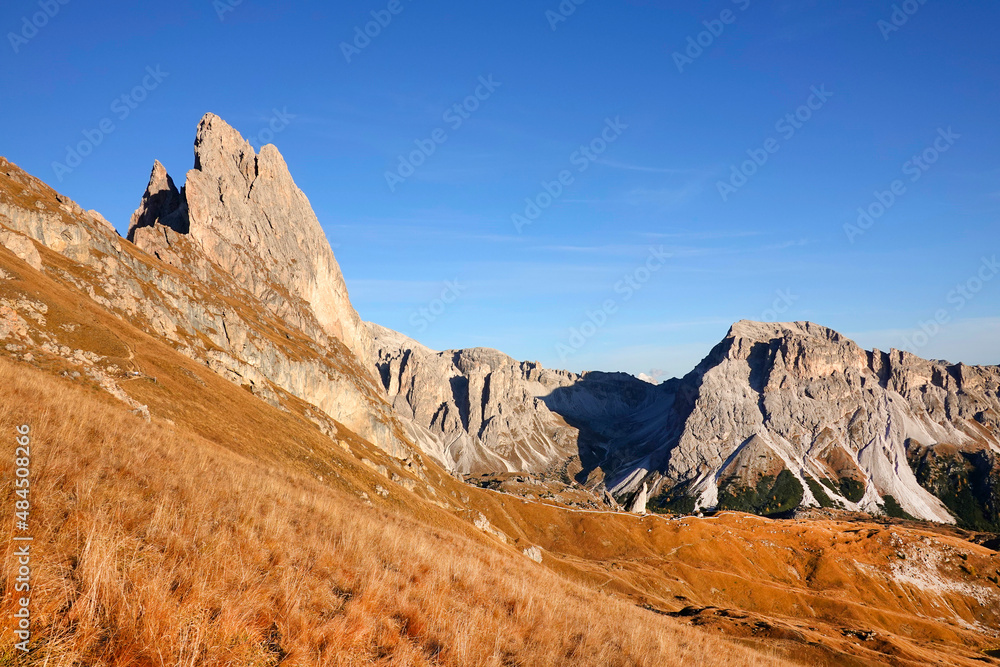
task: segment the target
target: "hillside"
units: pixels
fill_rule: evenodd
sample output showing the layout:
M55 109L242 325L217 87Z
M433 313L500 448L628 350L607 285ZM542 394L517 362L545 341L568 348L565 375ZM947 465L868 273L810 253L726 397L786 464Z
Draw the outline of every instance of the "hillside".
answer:
M530 502L462 484L428 460L390 457L336 422L332 438L309 419L302 401L278 409L193 361L0 250L5 313L26 312L33 339L65 330L67 321L89 323L83 335L59 344L5 345L0 380L8 397L1 416L4 429L29 422L35 441L33 525L37 547L37 657L97 664L173 664L198 651L197 664L267 664L286 652L295 665L326 645L331 664L398 659L401 664L420 663L441 639L482 651L448 664L490 664L507 652L525 664L751 664L771 664L777 654L812 664L848 664L851 659L926 665L945 653L962 665L996 637L999 560L995 552L954 536L911 527L830 521L778 522L736 514L680 521L610 512L582 512L543 502ZM122 401L57 353L72 341L82 356L118 350L133 370L121 371ZM418 584L442 575L442 543L474 557L469 567L486 580L463 604L450 573L436 598ZM522 639L520 647L496 646L497 591L509 586L524 595L523 608L544 614L511 635ZM368 577L392 589L392 600L408 599L424 629L432 612L442 634L406 633L394 602L347 607ZM653 633L686 631L664 613L748 643L771 654L747 653L703 634L640 639L643 626ZM594 657L571 651L576 631L546 613L570 619L575 627L608 628L606 618L631 619L626 626L593 638ZM618 662L596 647L619 644L640 632L635 651ZM466 624L472 606L489 631ZM701 655L672 662L684 646ZM302 590L317 596L311 605L298 603ZM561 603L554 588L567 587L569 599ZM148 406L149 421L128 402ZM13 522L8 501L0 520ZM11 479L11 461L3 462L5 479Z
M687 376L655 386L626 374L556 372L530 362L518 362L496 351L477 349L434 352L408 339L373 326L379 357L376 366L396 413L407 422L420 445L450 469L465 473L531 472L563 477L592 491L592 505L608 491L623 505L630 505L645 485L651 508L685 513L713 509L735 509L773 515L803 507L832 507L875 514L905 515L982 530L1000 530L1000 367L980 367L925 360L903 351L867 351L833 330L810 323L737 322L718 346Z
M109 225L3 159L0 163L0 384L8 397L0 413L3 429L30 423L35 438L34 493L37 664L781 664L980 664L1000 642L1000 557L988 530L997 515L991 496L968 484L994 484L988 466L953 475L948 466L989 459L996 450L997 370L929 362L899 353L867 353L834 332L816 325L740 323L689 376L657 386L620 374L570 374L481 349L439 352L357 318L327 240L275 148L256 152L219 118L208 115L198 128L194 168L180 190L157 162L126 240ZM727 511L705 517L620 512L645 483L655 510L725 507L725 493L761 515L822 504L816 485L835 506L786 521ZM762 487L763 507L748 493L769 477L802 488L795 504ZM13 525L12 461L4 460L3 519ZM886 508L939 520L928 523L878 518Z
M33 436L32 537L32 659L25 661L14 651L12 635L5 631L0 650L1 664L167 665L333 665L356 664L417 665L585 664L602 665L766 665L784 663L573 584L511 550L497 547L432 508L405 514L399 508L407 495L396 486L391 499L379 497L380 488L360 466L343 466L328 455L329 441L298 418L248 404L256 401L222 385L216 399L257 415L258 427L275 426L267 457L231 450L183 426L158 418L148 422L90 389L2 359L0 381L5 393L0 425L7 433L26 422ZM308 451L326 459L328 484L310 472ZM5 483L3 521L12 526L12 489ZM377 505L344 491L351 484L367 489ZM0 615L14 614L14 595L4 595ZM9 459L1 465L5 481L14 476ZM10 565L11 542L3 560Z

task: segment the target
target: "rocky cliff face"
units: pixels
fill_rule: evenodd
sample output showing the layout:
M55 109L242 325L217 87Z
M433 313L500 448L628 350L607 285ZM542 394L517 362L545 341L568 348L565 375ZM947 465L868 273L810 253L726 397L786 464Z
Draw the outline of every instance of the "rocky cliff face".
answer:
M399 416L407 422L411 433L424 449L451 471L465 473L520 471L540 472L577 455L577 431L546 407L543 398L559 388L572 385L576 379L569 373L545 370L530 362L518 362L496 350L482 349L442 352L433 351L395 332L371 323L370 327L377 349L376 368L390 402Z
M996 469L1000 447L1000 370L927 361L903 352L868 352L832 330L809 323L774 324L739 322L701 364L685 378L654 386L627 375L592 373L578 375L521 363L492 350L431 351L399 335L377 327L378 370L394 408L412 424L423 447L461 472L506 471L564 471L599 492L605 487L631 506L646 505L658 509L734 508L771 515L801 506L835 506L878 513L893 512L944 522L982 515L984 525L1000 520ZM969 480L965 487L944 481L957 465ZM955 495L978 482L977 501ZM959 504L980 502L977 510L961 510ZM942 498L938 489L946 487L955 498Z
M212 270L204 263L211 262L291 326L302 329L306 314L311 315L327 335L337 338L360 359L369 363L373 349L369 335L350 302L344 280L329 243L307 199L294 182L282 156L273 145L264 145L259 154L230 126L214 114L206 114L196 132L194 168L187 173L184 188L179 192L159 161L155 163L146 193L130 224L128 239L144 250L170 263L174 256L168 252L171 235L185 235L205 262L179 267L197 273L200 279L208 280Z
M730 508L774 515L801 506L832 506L1000 529L1000 369L924 360L901 351L866 351L834 331L811 323L738 323L689 375L657 386L625 374L557 372L485 348L436 352L384 327L362 323L350 303L338 265L319 224L277 150L268 145L258 154L225 122L208 114L198 127L194 166L180 190L158 161L124 241L99 214L88 212L0 158L0 243L34 270L70 285L114 313L276 406L305 400L316 423L328 430L333 419L394 456L411 456L416 445L456 474L522 473L589 488L597 504L652 510ZM69 361L116 397L129 400L95 353L74 347L73 328L53 330L41 309L12 293L0 297L0 336L7 351L27 357L36 348Z
M662 441L666 404L655 386L622 373L573 373L542 368L537 362L519 362L495 350L481 348L435 352L400 334L377 325L370 325L377 350L376 368L391 403L422 447L450 470L463 473L508 472L535 472L586 484L600 495L605 470L626 467L635 450Z
M273 404L300 398L313 405L315 421L326 429L334 419L393 455L407 456L413 449L376 384L367 355L371 342L348 301L336 261L303 196L291 182L280 156L266 148L264 161L254 158L252 150L233 130L211 115L199 127L194 185L178 191L159 163L154 166L150 184L128 233L143 249L125 240L99 215L87 212L5 160L0 161L0 240L35 268L73 286L113 312ZM45 340L54 351L70 358L79 357L59 332L37 330L37 321L11 313L31 327L15 329L31 341ZM113 378L104 373L98 381L120 398ZM92 362L83 372L101 374ZM232 238L233 247L226 248L223 239Z
M662 386L672 399L671 418L680 432L649 454L646 477L656 482L656 490L672 501L683 495L695 499L699 507L727 506L769 513L793 508L801 502L812 505L836 505L873 512L899 510L920 518L953 523L956 512L919 481L910 464L917 449L944 447L966 452L981 451L999 452L1000 367L974 367L927 361L904 352L866 351L831 329L804 322L776 324L738 322L726 338L690 375Z

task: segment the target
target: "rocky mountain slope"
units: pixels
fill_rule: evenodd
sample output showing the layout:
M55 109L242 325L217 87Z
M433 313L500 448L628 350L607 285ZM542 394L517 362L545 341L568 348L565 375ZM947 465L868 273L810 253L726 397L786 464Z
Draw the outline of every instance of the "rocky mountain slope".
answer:
M630 510L732 507L769 515L808 503L903 513L989 529L997 517L998 370L926 361L901 353L866 352L829 329L806 323L741 323L686 377L656 386L624 374L555 372L484 349L435 352L389 329L360 323L322 230L273 146L255 153L233 129L209 114L198 127L194 167L180 190L157 162L125 240L96 212L89 212L0 158L0 384L13 397L0 412L5 427L35 419L38 442L57 467L41 478L38 571L54 595L44 603L37 635L60 651L60 662L157 663L148 637L170 637L175 662L197 662L197 650L243 650L250 661L291 654L287 664L333 664L342 657L317 638L338 636L374 662L469 664L455 657L469 637L496 637L496 618L517 628L496 661L523 662L538 627L533 609L563 617L557 598L495 602L496 585L535 590L537 563L603 597L616 596L658 613L627 616L644 627L658 627L666 614L812 664L928 664L946 656L955 664L976 664L997 640L1000 563L989 538L949 526L875 521L864 515L779 522L728 512L707 518L629 514L605 490ZM490 572L516 571L519 577L453 593L465 570L440 562L440 543L466 553L465 537L498 555ZM504 473L532 491L516 497L454 479L459 473ZM343 537L359 556L351 563L326 531L334 515L368 517L363 541L355 524ZM224 504L232 514L221 524L242 530L238 578L216 577L233 548L215 513ZM589 664L576 634L556 633L551 664ZM595 499L593 512L538 492L543 481ZM471 629L434 615L458 602L489 621ZM220 616L215 590L225 590L246 616ZM382 521L398 521L387 550L371 547ZM153 566L168 552L187 568L180 584L168 566ZM382 593L357 581L364 563L374 582L396 582ZM131 587L139 581L159 581L137 598ZM224 648L191 648L191 634ZM299 551L306 532L315 551ZM605 608L573 592L592 611ZM420 541L398 541L416 529Z
M135 244L123 239L99 214L89 213L6 160L0 159L0 222L3 242L39 271L67 281L112 312L176 346L178 350L277 406L294 397L315 406L314 419L329 430L330 420L337 420L394 455L407 456L413 450L372 375L370 338L349 301L343 279L322 229L273 145L265 148L260 156L229 126L209 113L199 125L195 149L195 168L181 193L157 162L129 233ZM76 350L64 331L49 330L10 310L5 335L13 345L46 340L54 353ZM109 372L98 359L80 357L80 371L92 375L119 396L118 379L129 371L128 355ZM53 252L40 254L32 239Z
M124 240L95 212L88 213L10 163L0 161L0 241L34 267L68 280L103 305L277 406L294 398L313 405L316 422L338 421L401 458L421 451L455 474L526 473L586 489L600 505L691 511L720 507L774 514L805 506L828 506L1000 529L1000 370L926 361L904 352L865 351L833 331L810 323L765 324L742 321L688 376L656 386L624 374L564 372L513 359L495 350L477 349L437 352L377 325L363 323L351 304L340 269L320 225L277 149L267 145L258 153L227 123L208 113L197 127L193 167L180 190L158 161ZM85 358L86 370L117 394L116 377ZM42 259L32 239L66 258L59 262ZM72 348L48 331L53 349Z
M585 376L542 368L538 363L517 361L495 350L480 348L442 352L433 351L404 336L377 325L370 325L378 352L376 368L396 413L409 422L413 434L424 450L436 457L446 468L462 473L507 472L545 472L568 462L575 475L581 471L581 460L591 460L600 453L588 450L588 435L582 435L578 423L614 422L636 411L643 403L656 398L651 385L639 383L626 374L589 373Z
M402 336L373 326L380 377L398 415L414 424L418 442L445 465L460 472L565 470L598 493L606 489L626 503L648 487L651 507L684 511L722 507L770 514L807 506L833 506L876 513L888 512L942 522L960 521L984 529L1000 522L1000 368L927 361L901 351L866 351L832 330L809 323L768 324L743 321L734 325L726 338L686 377L655 386L627 375L596 373L578 375L515 361L496 351L480 349L434 352Z
M663 387L674 396L673 420L684 425L677 438L646 454L658 488L668 490L687 484L687 495L696 497L700 506L735 505L741 501L754 505L775 489L759 487L762 480L791 474L789 500L800 492L806 504L834 503L875 513L897 505L912 516L944 522L955 521L955 514L915 476L911 464L921 448L949 447L994 458L1000 450L1000 368L957 365L927 361L901 351L866 351L832 330L809 323L768 324L741 321L692 373ZM979 498L985 505L993 502L985 491Z
M349 299L339 265L305 194L296 186L280 153L273 145L265 145L259 153L229 125L213 114L207 114L199 125L194 146L195 166L187 173L185 185L179 192L161 164L156 162L140 206L131 220L128 239L152 255L196 275L203 282L212 282L214 270L220 269L253 295L273 313L298 328L308 328L310 315L328 336L336 337L362 361L370 359L371 341ZM170 250L181 235L200 251L197 263L185 262Z

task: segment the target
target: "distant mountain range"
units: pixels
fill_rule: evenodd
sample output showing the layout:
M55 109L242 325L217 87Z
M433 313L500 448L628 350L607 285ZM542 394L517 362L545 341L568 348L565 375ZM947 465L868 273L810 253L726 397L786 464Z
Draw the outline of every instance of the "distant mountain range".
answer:
M54 273L106 308L276 406L291 399L307 402L311 420L333 433L338 422L397 458L426 456L475 483L502 483L513 472L564 485L580 505L687 513L728 508L775 516L806 507L839 508L959 524L978 529L1000 530L1000 368L927 361L903 351L867 351L830 329L810 323L737 322L702 362L686 376L657 385L626 374L558 372L483 348L437 352L380 325L362 322L350 302L342 274L317 218L276 148L266 145L258 154L229 124L209 113L197 128L194 165L180 190L158 161L124 240L98 213L86 211L4 159L0 163L0 242L33 267L42 265L32 239L70 260ZM139 412L149 411L120 389L121 378L83 355L64 332L17 311L0 322L0 336L11 345L28 338L61 358L80 359L95 382Z

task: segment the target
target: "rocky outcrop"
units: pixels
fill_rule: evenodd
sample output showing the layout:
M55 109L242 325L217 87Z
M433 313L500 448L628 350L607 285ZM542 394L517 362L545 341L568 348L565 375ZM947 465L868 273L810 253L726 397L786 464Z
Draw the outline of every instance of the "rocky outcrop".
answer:
M628 470L641 486L642 474L651 468L642 458L650 447L666 439L668 401L658 387L623 373L575 373L546 369L536 362L519 362L495 350L480 348L437 352L385 327L369 324L377 350L376 369L391 404L421 447L447 468L459 473L538 472L566 481L586 484L601 502L606 472ZM618 491L631 498L635 488L622 489Z
M131 222L128 238L145 251L172 262L170 233L186 236L206 260L216 266L292 327L303 328L306 313L312 316L326 334L339 340L369 367L372 351L370 336L350 302L343 278L329 242L304 193L295 185L283 157L273 145L265 145L258 154L238 132L214 114L207 114L199 125L196 138L194 168L187 173L184 188L178 191L163 166L156 161L146 193ZM188 264L180 268L197 273L202 280L210 279L211 267Z
M646 514L646 507L648 500L648 485L644 482L633 501L630 511L633 513L642 514Z
M156 159L147 188L143 196L139 207L131 219L128 234L129 241L135 242L137 237L145 235L145 229L155 227L158 223L178 233L185 234L189 232L189 217L186 203L162 164Z
M323 429L332 418L396 457L412 455L414 443L454 473L480 474L524 472L591 489L596 504L640 510L732 508L778 515L803 504L892 513L980 527L1000 526L1000 369L924 360L902 351L866 351L833 330L810 323L739 322L690 374L658 385L620 373L574 373L552 370L484 348L436 352L394 331L361 322L349 301L343 277L319 223L274 146L266 146L258 153L222 120L208 114L198 127L194 166L180 190L158 161L129 229L128 243L98 214L85 210L0 158L0 243L32 270L48 274L274 405L311 404ZM13 296L0 305L0 335L16 347L32 343L52 354L63 354L58 332L36 332L43 318Z
M88 212L5 160L0 160L0 238L27 262L77 289L110 311L122 317L275 405L283 405L294 397L316 406L316 421L324 429L332 418L394 456L409 456L413 450L403 428L381 396L369 364L359 358L319 322L316 309L278 284L268 293L257 284L252 292L211 257L176 222L186 201L160 167L154 167L151 184L134 218L130 236L145 237L151 256L125 240L100 216ZM31 240L71 261L34 258ZM328 280L340 279L334 264L319 258L318 263L331 269ZM313 235L308 227L304 233L287 232L293 238Z
M518 362L496 351L477 349L434 352L397 333L372 325L378 352L377 369L390 401L426 450L459 472L567 472L599 494L607 490L630 507L692 510L721 507L768 514L781 513L802 505L838 506L871 512L898 511L920 518L954 522L956 511L933 492L942 485L940 475L918 478L910 464L915 448L945 445L963 450L1000 452L1000 369L929 362L904 352L867 352L835 331L810 323L760 323L743 321L734 325L725 339L686 377L656 385L622 374L589 373L581 375L543 369L536 363ZM990 469L992 459L984 459L974 470Z
M770 324L739 321L725 338L689 376L663 385L673 400L671 420L682 426L676 440L667 440L659 449L660 467L650 474L658 491L684 486L703 508L719 505L719 483L736 479L743 488L787 470L799 483L785 485L790 495L799 490L806 504L820 504L822 495L847 508L881 512L889 497L910 515L949 523L955 519L942 502L919 483L907 460L907 442L948 443L963 448L990 448L1000 452L996 415L1000 413L1000 368L972 367L923 360L901 351L867 352L833 330L806 322Z
M19 258L36 270L40 270L42 267L41 259L37 249L31 239L25 235L6 229L0 229L0 245L2 245L15 254Z
M498 351L480 348L458 351L436 352L398 333L373 324L369 324L377 349L376 369L390 402L398 415L408 424L411 433L421 446L449 470L464 473L511 471L540 472L577 454L577 431L549 409L542 398L558 388L571 385L575 381L573 374L542 369L537 363L516 361Z

